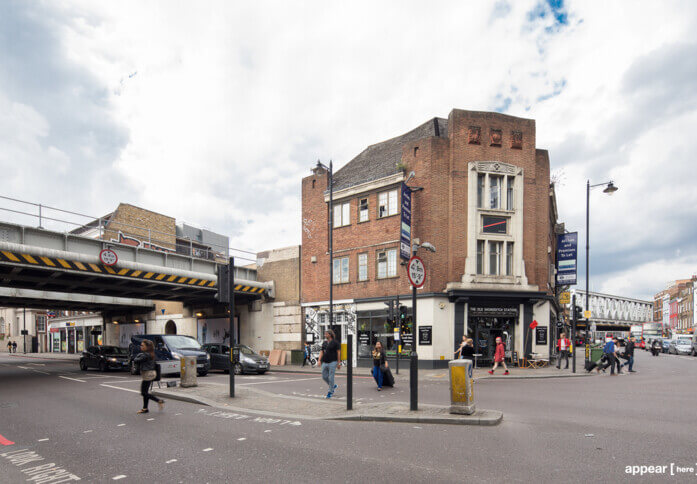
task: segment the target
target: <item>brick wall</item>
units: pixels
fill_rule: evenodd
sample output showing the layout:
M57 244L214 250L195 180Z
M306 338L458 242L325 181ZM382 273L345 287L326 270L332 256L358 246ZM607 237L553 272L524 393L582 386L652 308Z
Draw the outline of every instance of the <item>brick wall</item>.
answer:
M129 204L121 203L110 219L105 229L104 240L119 240L118 231L122 232L125 236L137 239L145 243L149 241L154 245L173 250L176 250L176 226L174 218L134 206Z

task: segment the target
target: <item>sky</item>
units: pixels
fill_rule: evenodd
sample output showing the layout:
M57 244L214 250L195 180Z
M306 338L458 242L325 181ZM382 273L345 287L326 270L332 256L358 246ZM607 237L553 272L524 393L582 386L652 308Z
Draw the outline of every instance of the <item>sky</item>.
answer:
M585 243L585 184L612 181L620 188L611 198L596 187L590 197L591 290L648 300L671 281L697 273L697 202L692 138L697 131L697 3L689 1L576 1L548 0L420 2L413 1L345 2L23 1L0 1L0 195L94 216L107 214L126 201L229 236L233 247L255 251L301 243L300 182L318 160L341 167L369 145L401 134L435 116L446 117L452 109L495 111L536 120L537 146L549 150L561 221ZM38 208L0 199L0 207L35 213ZM584 288L584 250L579 251L579 289ZM0 220L8 220L19 215L0 210Z

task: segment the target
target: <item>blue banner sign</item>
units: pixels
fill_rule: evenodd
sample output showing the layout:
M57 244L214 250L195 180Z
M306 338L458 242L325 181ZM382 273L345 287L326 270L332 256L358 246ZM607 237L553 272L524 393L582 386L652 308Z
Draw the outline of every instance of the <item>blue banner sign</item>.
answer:
M408 261L411 257L411 190L406 184L402 183L401 200L400 252L400 257Z
M573 285L577 283L577 250L578 232L562 234L557 236L557 270L556 281L557 285Z

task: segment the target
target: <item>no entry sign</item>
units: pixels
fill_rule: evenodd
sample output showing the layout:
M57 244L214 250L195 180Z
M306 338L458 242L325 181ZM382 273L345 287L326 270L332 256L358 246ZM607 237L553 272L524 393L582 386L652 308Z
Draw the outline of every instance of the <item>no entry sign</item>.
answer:
M418 257L414 256L408 261L407 272L408 278L411 285L417 288L421 288L424 285L426 272L425 271L425 267L422 260Z

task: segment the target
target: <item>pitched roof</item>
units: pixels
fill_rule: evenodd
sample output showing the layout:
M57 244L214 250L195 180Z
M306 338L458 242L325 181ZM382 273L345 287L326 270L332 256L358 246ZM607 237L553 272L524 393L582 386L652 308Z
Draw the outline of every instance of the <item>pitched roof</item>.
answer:
M435 136L448 137L447 119L441 118L433 118L414 129L400 136L369 146L353 159L334 174L334 189L339 190L383 178L400 172L396 165L401 161L402 149L404 144L421 139Z

